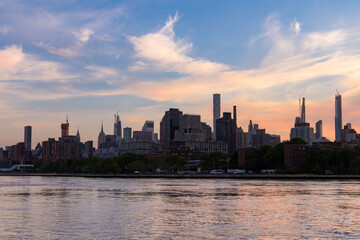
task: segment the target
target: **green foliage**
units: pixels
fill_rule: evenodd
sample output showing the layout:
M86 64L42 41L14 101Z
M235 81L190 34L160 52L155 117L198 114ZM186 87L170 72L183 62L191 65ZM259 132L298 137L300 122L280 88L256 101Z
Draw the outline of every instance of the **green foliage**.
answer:
M228 164L227 156L224 153L220 152L215 152L211 153L205 153L200 156L200 164L202 169L205 170L222 169L226 169Z
M232 155L230 160L229 163L229 168L232 169L237 169L241 166L238 165L238 151L235 151Z
M166 163L172 172L176 171L175 170L179 171L184 169L187 162L186 160L182 159L181 158L178 154L174 154L174 155L167 156L165 160Z
M289 141L285 143L287 144L307 144L307 142L301 138L293 138Z

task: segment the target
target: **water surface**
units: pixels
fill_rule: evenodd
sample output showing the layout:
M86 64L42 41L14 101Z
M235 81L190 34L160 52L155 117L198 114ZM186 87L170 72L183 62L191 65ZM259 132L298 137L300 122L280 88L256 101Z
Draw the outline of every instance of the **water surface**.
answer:
M0 239L252 239L256 238L261 239L360 239L360 181L307 181L220 179L125 179L53 177L32 177L0 176Z

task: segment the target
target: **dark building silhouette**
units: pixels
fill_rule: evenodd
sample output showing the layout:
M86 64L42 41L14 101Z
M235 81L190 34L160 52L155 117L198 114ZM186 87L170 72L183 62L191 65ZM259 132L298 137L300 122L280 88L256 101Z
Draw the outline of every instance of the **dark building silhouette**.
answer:
M31 147L32 131L32 127L30 126L25 126L24 129L24 136L25 150L27 151L31 151Z
M175 131L180 129L179 128L179 118L182 113L182 112L178 110L180 109L170 108L168 112L167 110L160 123L160 143L164 150L168 150L170 143L170 141L174 139L175 137Z
M341 95L338 93L339 94L335 95L335 141L337 142L341 142L342 140L342 104Z
M219 141L227 143L228 148L228 152L229 154L233 154L235 152L236 148L236 129L237 129L235 120L231 118L231 113L227 112L223 112L223 117L216 120L216 141Z

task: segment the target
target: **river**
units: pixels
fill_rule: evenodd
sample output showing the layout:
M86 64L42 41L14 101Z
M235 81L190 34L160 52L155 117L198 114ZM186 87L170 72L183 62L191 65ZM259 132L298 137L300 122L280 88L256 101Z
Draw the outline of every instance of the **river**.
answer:
M0 176L0 239L315 239L360 239L360 181L350 180L342 181L262 180L226 179L155 179L93 178L71 177Z

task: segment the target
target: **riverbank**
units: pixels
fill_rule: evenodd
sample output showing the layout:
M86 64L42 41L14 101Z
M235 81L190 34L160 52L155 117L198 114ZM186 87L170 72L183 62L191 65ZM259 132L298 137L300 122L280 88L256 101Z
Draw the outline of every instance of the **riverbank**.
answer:
M157 178L190 179L256 179L291 180L347 180L360 180L360 175L321 175L299 174L290 175L276 174L272 175L262 174L249 174L245 175L229 174L217 174L219 175L211 174L82 174L70 173L66 174L46 173L26 173L12 172L10 173L0 173L0 176L31 176L54 177L74 177L97 178Z

